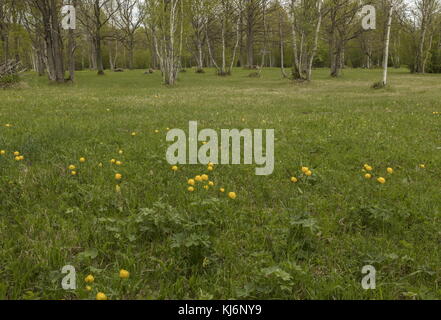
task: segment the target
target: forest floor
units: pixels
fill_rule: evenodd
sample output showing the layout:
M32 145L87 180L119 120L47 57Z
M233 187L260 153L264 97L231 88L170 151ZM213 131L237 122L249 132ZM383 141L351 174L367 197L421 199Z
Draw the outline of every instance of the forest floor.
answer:
M381 78L381 70L345 70L341 79L331 79L325 69L315 70L313 82L300 84L281 79L279 69L264 70L261 78L249 78L247 70L234 70L232 77L217 77L212 70L200 75L188 70L173 89L162 86L160 74L144 75L142 70L109 73L100 78L90 71L78 72L76 84L53 85L33 74L24 74L26 86L0 91L0 150L6 151L0 157L0 299L94 299L97 292L103 292L111 299L402 299L428 299L441 297L441 75L412 75L405 69L391 70L389 88L376 90L369 87ZM204 165L182 165L174 172L165 159L167 129L180 128L187 132L189 120L197 120L200 129L275 129L275 170L271 176L255 176L255 165L215 165L212 172ZM66 265L74 266L77 273L77 290L63 291L61 268ZM376 267L376 290L364 290L361 285L365 264ZM187 180L206 173L215 186L203 189L208 182L198 182L194 192L189 192ZM130 271L129 279L119 279L120 268ZM301 171L302 166L310 168L313 176L307 177ZM93 282L85 283L84 278L91 273L95 277ZM367 169L371 169L372 179L366 179ZM228 192L236 192L235 200L228 197ZM377 182L378 177L386 178L384 184ZM15 158L18 151L25 159ZM112 158L122 164L111 163Z

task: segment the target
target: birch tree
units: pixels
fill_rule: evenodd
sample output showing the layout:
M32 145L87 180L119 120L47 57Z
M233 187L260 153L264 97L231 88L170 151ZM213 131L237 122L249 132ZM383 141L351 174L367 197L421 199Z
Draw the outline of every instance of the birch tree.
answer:
M158 58L163 78L163 83L167 85L174 85L177 80L180 66L179 47L176 40L178 37L178 27L180 24L180 19L183 19L182 12L180 5L182 0L148 0L148 7L149 13L148 20L148 24L151 29L156 53Z
M415 5L415 9L412 11L415 17L419 32L418 33L418 43L416 47L417 49L415 53L415 73L425 73L426 67L430 52L432 48L433 41L433 37L435 32L434 25L436 15L439 11L440 6L440 2L437 0L416 0Z
M293 57L294 57L292 74L294 79L303 80L311 80L312 76L312 69L315 56L316 56L323 15L323 0L291 0L290 6L290 10L292 29L292 41Z

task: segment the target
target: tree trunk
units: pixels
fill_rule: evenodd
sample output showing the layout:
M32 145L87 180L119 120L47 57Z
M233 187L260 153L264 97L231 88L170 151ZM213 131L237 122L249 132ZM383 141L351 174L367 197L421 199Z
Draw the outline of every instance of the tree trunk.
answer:
M95 47L94 45L95 53L95 57L97 73L99 75L104 75L104 71L102 54L101 45L101 37L98 31L97 34L95 36Z
M322 9L321 11L322 5L322 1L320 0L318 2L318 20L316 26L315 34L314 38L314 42L312 50L307 68L307 80L310 81L312 77L312 68L314 59L317 51L318 45L318 40L321 26L322 18Z
M386 30L385 33L384 51L383 56L383 74L382 85L385 86L387 85L388 67L390 36L392 21L393 10L394 8L392 2L388 11Z
M71 29L67 32L69 32L68 43L68 54L69 76L69 80L73 82L75 79L75 57L76 43L75 39L74 30Z

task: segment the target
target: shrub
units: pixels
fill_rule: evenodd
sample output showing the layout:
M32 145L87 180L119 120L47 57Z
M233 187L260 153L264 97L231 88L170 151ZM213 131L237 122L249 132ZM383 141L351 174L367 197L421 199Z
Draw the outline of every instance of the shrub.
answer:
M8 75L0 76L0 88L7 88L12 86L20 82L20 77L16 74L6 74Z

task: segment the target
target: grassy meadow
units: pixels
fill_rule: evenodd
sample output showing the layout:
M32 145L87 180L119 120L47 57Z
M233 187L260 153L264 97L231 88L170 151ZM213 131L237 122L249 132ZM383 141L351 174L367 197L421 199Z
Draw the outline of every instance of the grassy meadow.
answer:
M161 85L161 74L144 75L142 70L109 73L102 77L88 71L78 72L76 84L50 85L46 79L27 72L20 88L0 90L0 149L5 151L0 157L0 299L94 299L98 292L104 292L109 299L440 299L441 292L441 75L414 75L403 69L391 70L389 87L380 91L369 87L381 78L381 70L345 70L342 79L330 79L328 69L315 69L312 83L297 83L282 79L278 69L265 69L261 78L247 78L250 71L237 69L231 77L217 77L211 69L204 74L182 73L177 86L172 89ZM199 129L275 129L275 170L271 176L255 176L255 166L214 166L213 172L203 165L182 165L174 172L165 159L167 129L178 128L188 131L189 120L198 120ZM61 267L72 264L77 270L77 290L66 291L61 288ZM377 289L368 291L361 288L362 268L371 264L377 269ZM206 173L214 186L204 187L209 181L196 183L194 192L188 192L188 179ZM130 271L129 279L121 279L118 275L121 268ZM313 176L302 174L301 167L309 167ZM87 275L93 275L94 282L84 282ZM228 197L228 192L236 192L235 200ZM386 183L377 182L382 176Z

